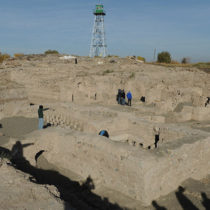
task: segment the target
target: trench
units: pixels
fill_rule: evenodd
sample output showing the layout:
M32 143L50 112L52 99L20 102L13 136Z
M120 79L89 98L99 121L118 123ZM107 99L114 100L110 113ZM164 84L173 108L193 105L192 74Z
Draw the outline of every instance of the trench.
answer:
M131 119L133 120L120 118L118 121L118 114L110 112L82 112L84 119L89 119L90 122L84 120L80 117L77 118L73 116L67 110L65 114L50 110L46 114L46 123L50 125L48 126L59 127L97 135L100 130L107 130L110 136L110 140L116 141L123 142L132 146L137 147L148 149L155 149L164 142L169 142L181 138L187 134L183 131L177 131L177 129L169 126L162 125L159 128L161 133L157 135L157 133L154 134L154 129L157 125L157 123L148 122L148 121L142 122L138 117ZM103 124L101 124L102 118L103 120ZM125 123L118 123L123 121Z
M95 186L91 177L89 177L83 182L74 181L58 172L55 167L54 167L49 163L45 161L45 169L39 168L43 163L42 154L44 150L39 151L34 157L37 163L37 167L33 166L23 155L23 151L25 147L32 145L33 144L22 144L19 140L13 145L11 150L3 147L4 143L8 142L10 137L17 137L18 139L22 139L24 135L32 131L37 129L38 119L19 117L14 117L12 118L6 118L0 121L1 125L1 130L5 135L7 139L5 142L3 138L0 138L0 159L9 159L12 167L25 173L30 175L29 180L34 183L42 185L51 185L55 186L60 194L60 199L64 201L64 210L75 209L100 210L117 209L115 210L127 209L122 207L115 203L111 203L108 198L104 198L91 191L95 188Z
M60 194L60 199L64 201L64 210L71 209L76 209L99 210L106 210L110 209L117 210L122 210L127 208L120 207L118 204L109 202L108 198L103 198L96 194L92 192L95 187L93 180L90 176L82 183L76 182L78 181L73 181L67 177L61 174L55 170L47 170L36 167L30 164L30 163L23 155L23 148L31 145L24 145L18 140L12 147L11 151L5 148L0 147L0 152L8 153L6 158L10 159L11 166L18 170L30 175L29 180L34 183L42 185L54 185L57 189ZM35 158L39 161L41 154L45 151L41 151L36 154ZM48 167L52 167L48 162Z

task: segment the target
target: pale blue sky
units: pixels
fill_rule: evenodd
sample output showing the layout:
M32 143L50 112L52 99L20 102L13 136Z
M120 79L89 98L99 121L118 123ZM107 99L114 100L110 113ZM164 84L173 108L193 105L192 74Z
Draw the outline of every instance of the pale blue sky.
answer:
M122 56L133 55L139 55L145 57L149 61L153 59L154 48L157 48L157 52L165 51L169 51L174 59L179 61L184 57L190 57L192 62L199 61L210 61L210 0L126 0L102 0L107 14L105 17L105 26L108 49L108 54L113 54ZM1 0L0 15L0 51L12 54L17 53L41 53L48 49L55 49L62 53L84 55L88 55L94 18L92 11L95 6L99 1L95 0L10 0L5 1Z

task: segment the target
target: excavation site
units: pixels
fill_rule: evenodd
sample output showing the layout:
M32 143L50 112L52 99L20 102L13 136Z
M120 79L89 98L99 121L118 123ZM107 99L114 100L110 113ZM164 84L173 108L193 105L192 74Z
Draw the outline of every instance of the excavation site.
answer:
M134 209L138 210L161 209L207 209L210 201L210 125L210 72L187 66L167 66L144 63L132 58L107 57L103 58L75 57L58 54L52 55L36 54L7 59L0 66L0 178L0 209ZM39 129L39 117L44 119L43 129ZM133 96L129 105L126 95L129 91ZM43 117L37 114L41 105L43 109ZM190 200L185 208L182 200ZM124 91L125 100L120 94Z

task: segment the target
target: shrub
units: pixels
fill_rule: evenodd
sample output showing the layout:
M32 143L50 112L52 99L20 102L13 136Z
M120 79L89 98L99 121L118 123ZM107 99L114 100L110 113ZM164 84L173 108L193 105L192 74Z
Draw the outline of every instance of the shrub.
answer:
M164 51L164 52L159 53L158 56L158 60L156 60L160 63L171 63L171 56L169 52Z
M117 55L109 55L111 54L107 55L107 57L114 57L119 58L119 56Z
M181 62L183 64L185 64L190 63L190 59L185 57L184 57Z
M48 54L59 54L59 52L55 50L48 50L43 53L45 54L47 55Z
M144 57L138 56L137 55L137 60L139 60L145 62L146 62L146 59Z
M15 53L14 56L15 58L19 58L24 56L24 54L22 53Z
M9 57L10 59L10 55L8 54L4 54L0 53L0 63L4 62L3 61L8 59Z

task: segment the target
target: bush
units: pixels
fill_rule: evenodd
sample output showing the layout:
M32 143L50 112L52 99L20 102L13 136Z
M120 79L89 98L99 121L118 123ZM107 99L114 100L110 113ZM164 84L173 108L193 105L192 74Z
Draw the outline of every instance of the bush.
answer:
M144 57L138 56L137 55L137 60L139 60L145 62L146 62L146 59Z
M190 63L190 59L185 57L184 57L181 62L183 64L185 64Z
M158 58L157 62L162 63L171 63L171 56L169 52L162 52L158 54Z
M10 59L10 55L8 54L4 54L0 53L0 63L4 62L3 61L8 59L9 57Z
M22 53L15 53L14 56L15 58L19 58L24 56L24 54Z
M45 54L47 55L48 54L59 54L59 52L55 50L48 50L43 53Z

